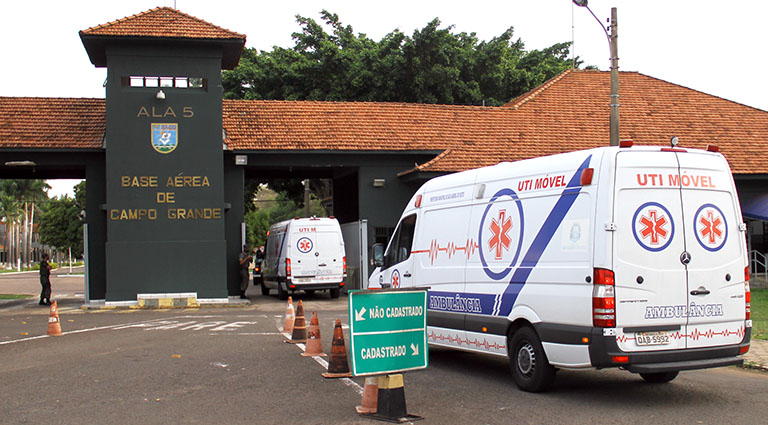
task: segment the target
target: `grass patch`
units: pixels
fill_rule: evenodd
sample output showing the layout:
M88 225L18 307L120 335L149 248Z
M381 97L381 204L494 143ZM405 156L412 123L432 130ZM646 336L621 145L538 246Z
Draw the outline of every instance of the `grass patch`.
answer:
M751 291L751 316L753 324L752 331L752 338L757 339L768 340L768 289L764 288L753 288Z
M0 294L0 300L7 300L22 299L31 298L33 297L27 294Z

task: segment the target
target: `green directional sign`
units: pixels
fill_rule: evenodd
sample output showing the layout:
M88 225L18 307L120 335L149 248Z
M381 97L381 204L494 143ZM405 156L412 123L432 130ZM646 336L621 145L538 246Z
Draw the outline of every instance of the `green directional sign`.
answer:
M352 368L353 375L360 376L392 373L426 368L428 363L428 353L426 335L426 290L401 290L353 291L349 292L349 314Z

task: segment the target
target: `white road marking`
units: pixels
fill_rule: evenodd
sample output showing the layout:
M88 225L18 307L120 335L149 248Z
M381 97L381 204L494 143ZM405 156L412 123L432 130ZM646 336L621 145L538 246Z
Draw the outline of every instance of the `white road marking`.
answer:
M349 378L340 378L341 383L342 382L347 386L352 388L361 396L363 395L364 389L358 384ZM312 356L312 358L326 370L328 369L328 362L321 357L317 356ZM305 344L297 343L296 346L300 348L303 352L307 350ZM286 339L290 340L292 335L284 332L280 334L286 338Z

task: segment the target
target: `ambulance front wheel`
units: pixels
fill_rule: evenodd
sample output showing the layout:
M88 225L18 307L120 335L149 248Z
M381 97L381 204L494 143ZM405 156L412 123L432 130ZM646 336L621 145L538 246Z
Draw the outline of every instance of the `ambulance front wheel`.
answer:
M555 377L556 369L549 364L540 341L535 331L531 328L526 326L520 328L514 332L511 337L509 356L511 369L514 380L519 389L529 392L538 392L545 391L553 382Z
M677 371L673 371L669 372L647 373L640 373L641 378L648 383L666 383L671 381L676 378L679 372Z

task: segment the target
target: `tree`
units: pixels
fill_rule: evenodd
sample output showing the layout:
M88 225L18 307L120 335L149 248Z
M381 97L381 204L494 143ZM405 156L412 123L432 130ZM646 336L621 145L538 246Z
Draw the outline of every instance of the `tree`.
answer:
M480 42L474 33L454 33L452 26L440 28L441 20L435 19L409 37L396 29L377 42L362 33L356 35L351 26L344 26L337 15L324 10L321 14L321 23L302 16L295 17L302 31L292 34L296 44L290 49L276 47L271 51L244 50L237 69L222 72L225 97L232 99L262 99L401 102L478 105L499 105L539 85L570 67L572 62L568 59L570 43L559 43L542 50L526 51L521 39L513 40L513 27L488 42Z
M31 261L32 230L34 226L35 206L41 202L48 199L47 192L51 187L43 180L16 179L14 180L3 180L0 184L0 191L6 196L11 198L16 201L16 206L21 209L22 213L23 221L18 218L11 225L11 231L16 235L10 245L15 247L15 258L21 258L25 266L29 266Z
M64 251L71 248L73 257L81 257L83 253L82 223L80 214L81 210L77 204L76 200L68 197L61 197L63 198L53 199L49 202L47 210L40 217L39 231L41 236L41 242L45 244L53 246L59 250Z

